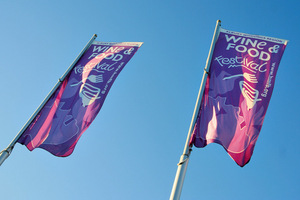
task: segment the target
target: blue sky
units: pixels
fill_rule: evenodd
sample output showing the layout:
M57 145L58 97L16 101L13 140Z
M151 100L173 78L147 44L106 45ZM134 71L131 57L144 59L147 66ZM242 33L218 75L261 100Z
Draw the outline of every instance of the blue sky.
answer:
M66 158L58 158L41 149L37 149L30 153L25 146L17 144L11 155L0 168L1 184L1 199L19 200L28 199L100 199L161 200L169 198L179 159L183 149L210 45L216 21L222 19L222 27L229 30L275 37L289 40L278 71L274 90L259 138L250 163L240 169L219 144L211 144L202 149L193 148L184 184L181 199L245 199L298 199L298 192L300 188L299 161L300 151L298 145L300 138L298 126L300 109L298 104L300 80L298 63L299 55L299 2L290 0L282 1L238 1L202 0L180 1L146 1L142 0L116 1L29 1L1 0L0 5L0 63L1 75L0 121L1 125L0 142L1 151L9 144L91 37L96 33L98 41L113 42L145 42L120 74L112 87L100 112L95 120L79 141L72 155Z

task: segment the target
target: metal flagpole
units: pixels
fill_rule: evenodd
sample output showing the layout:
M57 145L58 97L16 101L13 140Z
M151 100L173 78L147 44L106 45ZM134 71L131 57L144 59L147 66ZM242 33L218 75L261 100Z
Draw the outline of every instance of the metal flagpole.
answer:
M189 142L191 137L192 131L193 131L198 114L200 105L202 98L205 86L205 85L209 70L213 52L214 50L215 44L219 35L220 30L221 22L222 21L218 20L215 29L214 34L210 48L209 54L207 59L206 64L203 75L202 80L198 94L196 104L194 110L193 115L189 129L183 153L180 158L180 161L179 161L177 170L170 197L170 200L179 200L180 198L181 193L185 176L189 159L190 154L192 150L191 146L189 146Z
M0 152L0 167L4 161L8 158L12 151L19 138L20 138L23 133L35 118L44 106L54 93L64 80L69 73L73 68L78 61L85 52L91 45L96 38L97 36L95 33L80 53L66 71L53 88L49 93L44 100L32 115L30 118L19 132L17 135L9 145L7 148Z

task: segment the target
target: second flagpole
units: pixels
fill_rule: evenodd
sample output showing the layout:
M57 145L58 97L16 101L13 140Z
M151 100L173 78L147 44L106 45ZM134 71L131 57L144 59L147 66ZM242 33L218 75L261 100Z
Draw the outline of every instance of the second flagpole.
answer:
M177 170L170 197L170 200L179 200L180 198L181 193L185 176L189 159L190 154L192 149L190 145L189 147L189 143L195 124L199 111L200 103L201 103L204 90L206 81L208 74L212 57L213 52L214 50L215 44L219 35L220 30L221 22L222 21L218 20L215 29L214 34L210 48L210 49L204 70L202 80L198 94L190 126L182 156L180 157L180 161L179 161Z

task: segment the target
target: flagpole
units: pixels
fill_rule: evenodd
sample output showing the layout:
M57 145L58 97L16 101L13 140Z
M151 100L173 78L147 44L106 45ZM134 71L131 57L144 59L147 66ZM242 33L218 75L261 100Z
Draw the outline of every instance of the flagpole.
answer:
M4 161L8 158L12 151L19 138L20 138L23 133L35 118L43 107L51 97L64 80L69 73L73 68L78 61L85 52L91 45L96 38L97 36L95 33L86 45L79 54L66 71L53 88L49 93L44 100L32 115L30 118L19 132L17 135L8 146L7 148L0 152L0 167Z
M213 52L214 50L215 44L219 35L220 30L221 22L222 21L218 20L215 29L214 34L210 48L209 54L206 62L206 66L205 66L203 75L202 80L198 94L195 107L194 110L187 137L184 149L179 161L177 170L170 197L170 200L179 200L180 198L181 193L185 176L189 159L190 154L192 150L192 148L189 144L190 139L192 134L199 111L200 103L201 103L204 90L206 81L208 74L212 57Z

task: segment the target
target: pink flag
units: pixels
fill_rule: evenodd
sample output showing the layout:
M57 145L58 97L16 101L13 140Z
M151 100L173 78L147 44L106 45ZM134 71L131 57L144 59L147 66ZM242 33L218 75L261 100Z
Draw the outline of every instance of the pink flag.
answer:
M230 31L221 28L213 53L210 69L205 88L202 100L192 136L189 144L198 147L204 147L210 143L217 143L223 146L228 153L240 167L248 163L252 155L259 133L261 129L274 86L276 73L285 48L287 44L287 40L278 39L274 38L256 35L252 35Z
M27 147L31 151L36 148L42 148L57 156L64 157L70 155L73 151L79 139L83 133L90 125L97 115L100 110L109 91L113 83L126 64L138 50L142 43L111 43L94 41L92 44L81 57L59 87L53 94L35 118L17 141Z

